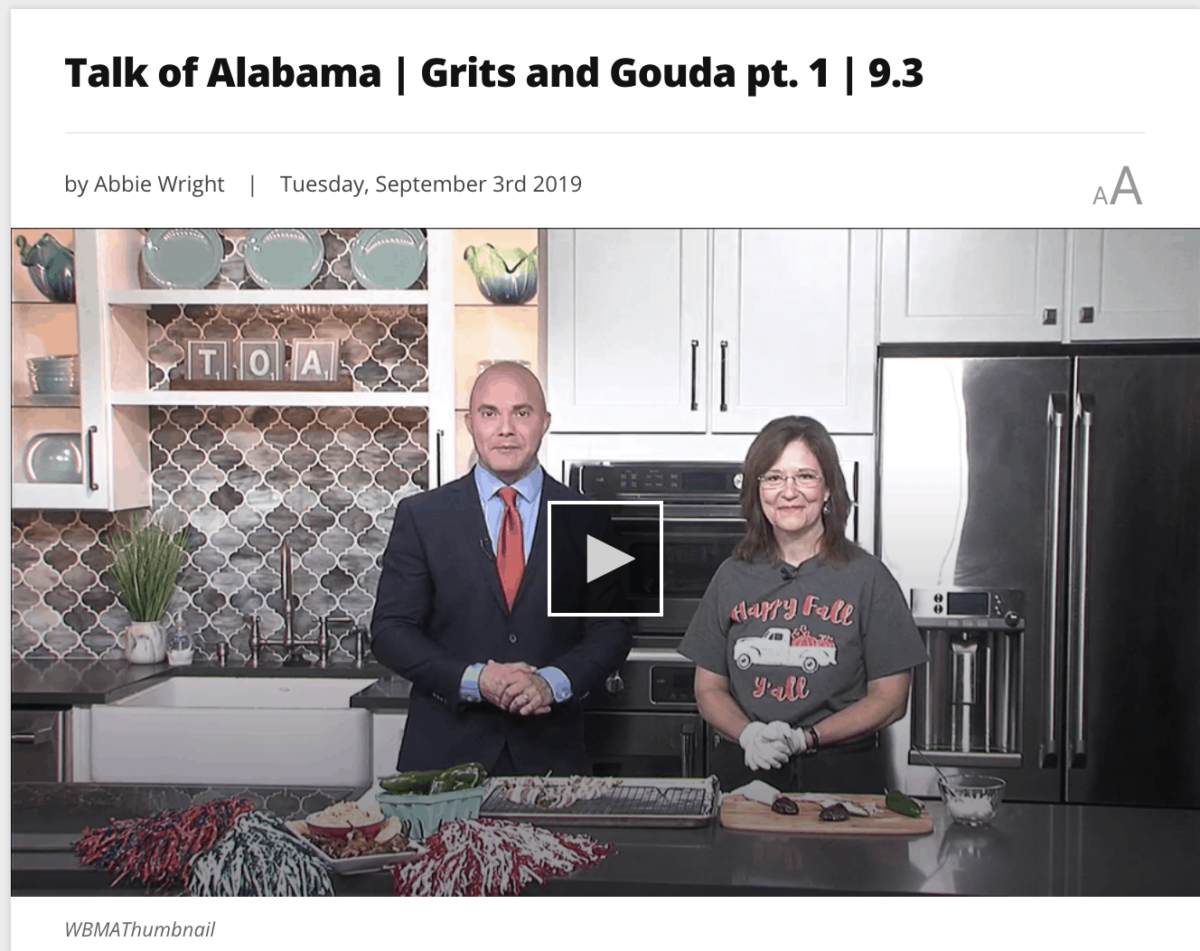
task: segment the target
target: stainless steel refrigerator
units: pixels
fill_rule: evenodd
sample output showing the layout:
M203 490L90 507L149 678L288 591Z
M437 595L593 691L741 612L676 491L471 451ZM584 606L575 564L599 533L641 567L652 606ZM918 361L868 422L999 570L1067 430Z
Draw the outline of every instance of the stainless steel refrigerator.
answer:
M1115 353L1076 356L918 357L884 356L881 375L879 553L912 601L932 659L916 679L909 714L886 733L894 784L915 794L936 795L932 758L948 772L985 772L1007 779L1006 799L1200 808L1200 355Z

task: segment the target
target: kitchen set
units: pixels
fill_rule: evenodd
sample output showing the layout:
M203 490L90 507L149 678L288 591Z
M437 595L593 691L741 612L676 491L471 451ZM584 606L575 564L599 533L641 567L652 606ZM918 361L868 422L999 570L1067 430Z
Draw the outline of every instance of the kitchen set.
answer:
M579 230L456 232L407 228L13 232L13 894L106 893L113 877L72 850L83 829L231 796L292 822L344 801L368 801L374 782L394 773L410 685L373 660L365 637L395 503L467 473L472 461L463 410L474 374L495 360L524 360L544 381L553 422L541 456L548 472L593 500L607 502L632 563L619 577L637 621L629 658L584 702L588 773L615 782L593 804L534 814L535 824L612 847L599 859L526 894L1196 894L1200 889L1200 787L1200 704L1189 687L1200 675L1200 498L1192 487L1200 453L1200 232L1157 230ZM919 802L917 822L866 796L840 829L814 819L823 804L801 800L796 816L731 793L726 777L744 754L701 718L681 638L713 574L742 536L741 461L755 433L773 417L812 414L833 433L853 507L846 534L882 560L902 586L930 659L915 675L907 715L881 733L891 788ZM166 610L184 653L132 658L129 613L110 572L116 536L140 510L185 527L188 553ZM988 822L955 821L939 792L938 775L1000 777L1003 798ZM297 342L335 340L337 364L326 383L292 374ZM268 381L242 373L235 356L242 341L278 342L280 368ZM189 341L225 341L229 371L221 378L189 373ZM333 875L335 894L392 894L390 874ZM479 817L520 821L489 786ZM623 812L648 779L649 813ZM664 812L660 803L691 791L699 805Z

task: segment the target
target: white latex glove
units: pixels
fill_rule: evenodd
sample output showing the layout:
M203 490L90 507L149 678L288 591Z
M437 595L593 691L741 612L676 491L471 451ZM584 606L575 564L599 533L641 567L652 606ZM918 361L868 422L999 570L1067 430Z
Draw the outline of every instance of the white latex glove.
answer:
M768 724L757 721L751 721L739 736L739 742L745 752L745 763L751 770L767 770L780 766L788 760L789 755L787 742L776 723L788 730L787 725L778 720Z
M808 748L807 734L805 728L796 728L794 729L789 729L787 739L789 752L793 756L804 752Z

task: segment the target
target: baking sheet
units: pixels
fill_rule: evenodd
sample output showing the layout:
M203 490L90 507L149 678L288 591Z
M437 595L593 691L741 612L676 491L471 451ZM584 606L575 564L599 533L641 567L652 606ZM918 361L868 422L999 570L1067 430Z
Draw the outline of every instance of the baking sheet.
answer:
M548 808L534 804L516 803L506 798L501 777L488 780L489 789L481 808L480 816L518 821L539 821L561 825L652 827L658 828L697 827L709 825L715 815L719 798L719 784L715 775L705 778L621 778L618 785L609 794L593 799L579 800L564 808ZM564 785L570 781L570 777L547 777L540 780L548 786Z
M334 858L325 853L315 842L289 829L289 833L307 847L334 871L341 875L351 875L383 870L391 866L409 864L425 856L429 850L419 843L410 843L413 850L400 853L392 853L344 858Z

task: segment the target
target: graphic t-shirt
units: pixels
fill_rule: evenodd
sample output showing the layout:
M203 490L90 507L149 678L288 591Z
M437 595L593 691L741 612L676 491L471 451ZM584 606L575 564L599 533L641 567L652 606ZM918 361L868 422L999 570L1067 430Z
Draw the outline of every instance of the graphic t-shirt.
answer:
M705 669L729 678L732 695L751 719L809 726L866 696L867 681L907 670L926 662L927 653L908 606L894 578L876 557L861 551L850 562L838 566L813 557L794 570L777 564L752 564L732 557L723 563L712 580L680 646L680 652Z

